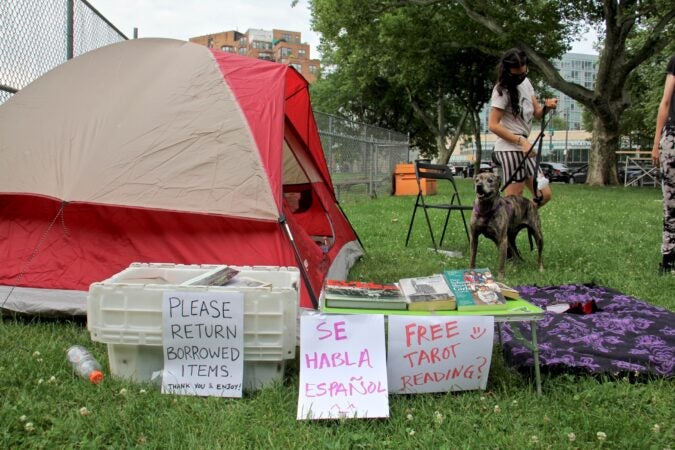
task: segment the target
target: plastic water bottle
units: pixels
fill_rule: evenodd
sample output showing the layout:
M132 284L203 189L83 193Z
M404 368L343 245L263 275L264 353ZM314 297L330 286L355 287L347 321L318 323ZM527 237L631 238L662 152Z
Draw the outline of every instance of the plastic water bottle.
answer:
M90 381L91 383L96 384L100 383L104 377L101 366L89 351L85 348L78 345L73 345L67 351L67 359L77 374L81 377Z

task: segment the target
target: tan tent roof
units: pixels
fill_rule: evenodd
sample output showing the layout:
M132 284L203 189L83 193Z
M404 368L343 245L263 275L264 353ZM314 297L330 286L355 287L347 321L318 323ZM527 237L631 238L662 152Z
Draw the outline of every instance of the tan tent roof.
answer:
M276 221L278 212L267 177L243 113L209 50L199 45L167 39L142 39L102 48L83 55L53 70L10 99L0 110L0 191L39 194L64 200L194 212L202 212ZM283 114L280 123L269 125L283 127Z

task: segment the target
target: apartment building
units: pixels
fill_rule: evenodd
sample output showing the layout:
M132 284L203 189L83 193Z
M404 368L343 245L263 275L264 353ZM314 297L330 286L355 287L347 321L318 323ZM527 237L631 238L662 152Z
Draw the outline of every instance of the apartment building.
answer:
M561 59L553 62L553 65L558 69L560 74L566 81L573 82L591 90L593 89L597 73L597 55L591 55L575 53L565 53ZM567 118L568 126L569 130L582 130L582 114L583 108L581 104L564 94L554 89L554 94L558 99L558 112Z
M255 29L249 29L244 33L233 31L228 31L189 38L189 41L224 51L265 60L273 61L293 66L299 72L311 83L317 79L320 69L320 60L310 58L310 45L302 42L301 32L275 29L271 30Z

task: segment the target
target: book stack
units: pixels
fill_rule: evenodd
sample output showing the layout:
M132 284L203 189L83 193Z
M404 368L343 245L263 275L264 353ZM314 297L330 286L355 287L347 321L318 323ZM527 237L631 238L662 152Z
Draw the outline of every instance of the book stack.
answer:
M333 308L372 309L399 310L403 310L407 309L407 303L405 298L399 289L395 284L382 284L369 282L353 281L327 280L323 292L323 302L326 307Z
M489 269L485 268L483 269L451 270L444 272L445 278L456 298L458 311L479 311L502 310L508 308L507 301L498 284L495 282Z
M456 309L456 302L454 294L450 289L442 274L435 274L430 276L400 279L398 285L405 298L408 303L408 310L415 311L427 311L450 310Z
M327 280L324 289L322 297L323 305L329 308L429 311L457 310L462 311L487 311L508 309L507 298L516 299L520 297L518 291L494 280L489 268L477 269L449 270L444 273L421 277L403 278L396 283L382 284L372 282Z

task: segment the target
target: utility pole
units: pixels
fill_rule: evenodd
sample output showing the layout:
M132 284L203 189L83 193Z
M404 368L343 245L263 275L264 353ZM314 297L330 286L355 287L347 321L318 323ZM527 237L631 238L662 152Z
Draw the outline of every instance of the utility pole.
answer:
M565 128L566 126L565 135L564 156L564 161L566 165L568 162L568 142L569 120L569 113L567 110L564 114L565 120Z

